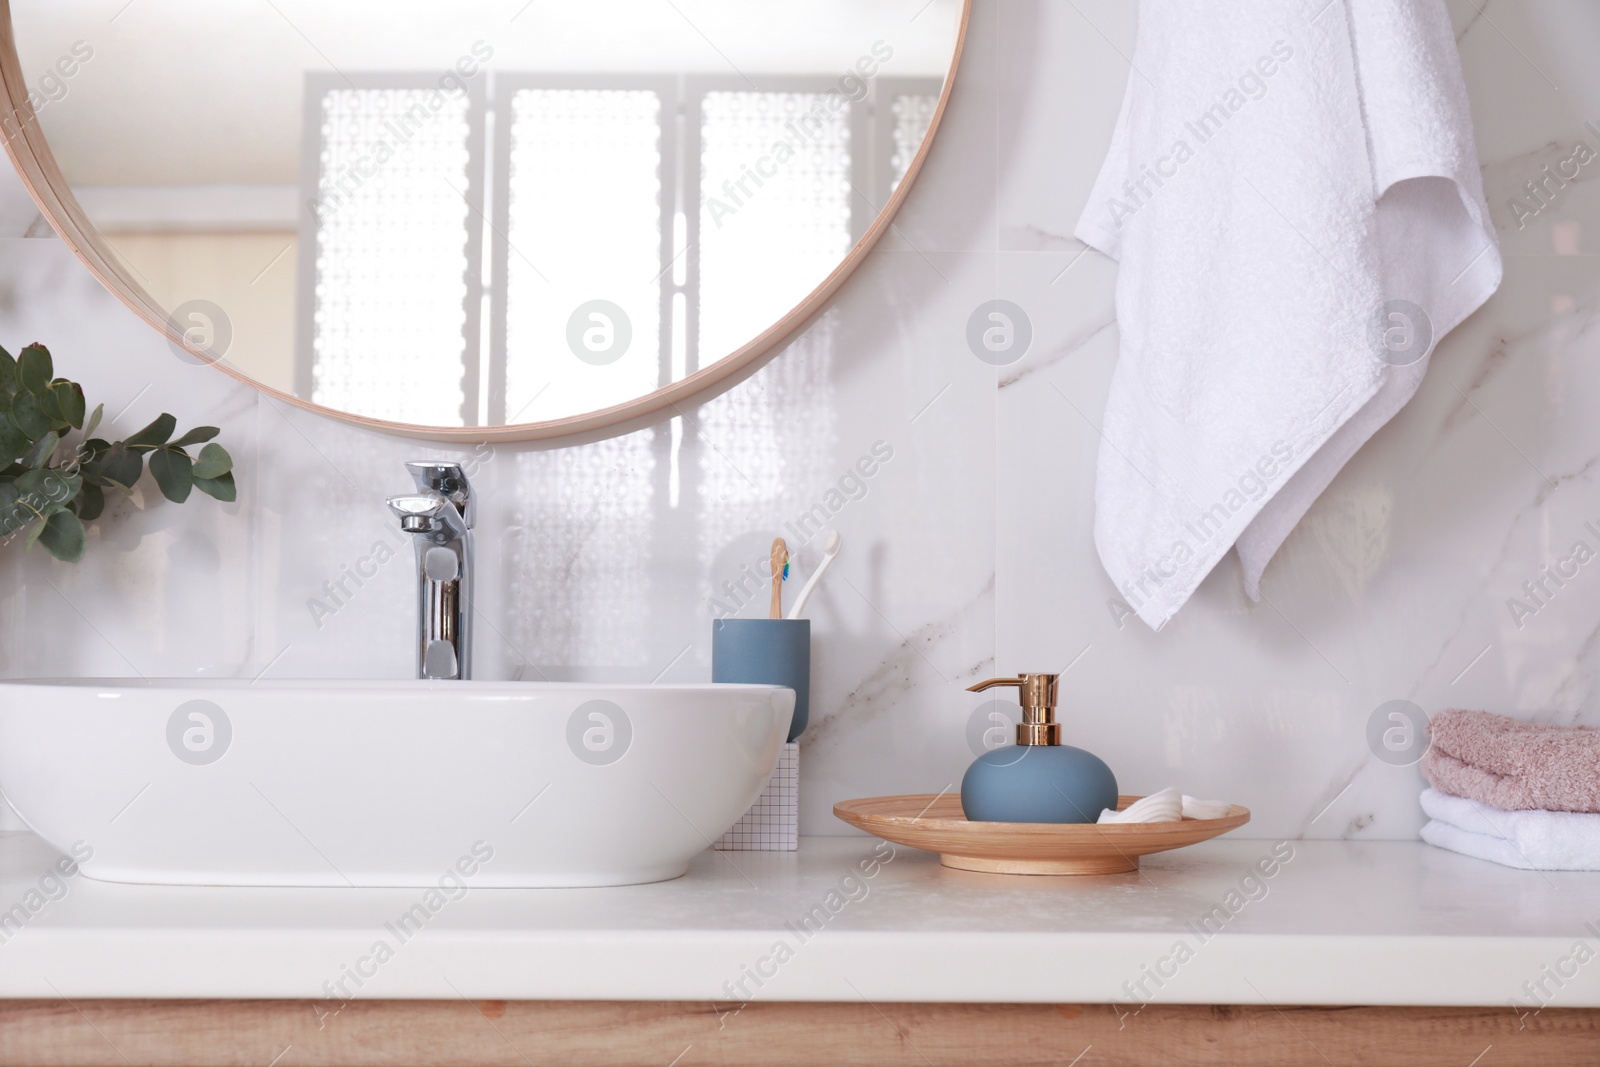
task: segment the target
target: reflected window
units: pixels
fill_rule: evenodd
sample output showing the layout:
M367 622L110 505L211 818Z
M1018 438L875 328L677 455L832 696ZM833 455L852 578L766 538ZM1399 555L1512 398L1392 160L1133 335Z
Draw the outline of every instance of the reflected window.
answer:
M907 173L913 158L924 142L938 105L938 94L931 92L902 92L891 93L893 152L889 162L892 189L897 188Z
M300 393L331 407L390 419L436 424L461 424L465 400L463 373L471 352L471 222L467 198L472 165L468 99L447 97L439 111L430 110L428 88L333 88L321 94L315 116L319 165L307 215L316 237L301 246L314 254L314 270L302 273L312 283L311 316L300 325L310 356Z
M700 167L698 331L699 351L716 358L744 345L795 307L843 258L853 243L851 105L833 108L826 93L719 91L706 93L700 100ZM749 285L749 262L766 262L760 287Z
M718 360L753 340L816 287L858 241L905 173L937 106L938 81L879 78L860 99L845 99L822 78L764 78L756 88L740 78L500 74L467 92L440 95L426 75L308 75L296 387L317 403L395 420L440 425L489 425L549 420L626 402Z
M509 155L495 188L505 190L504 240L497 243L495 265L506 284L495 293L503 298L506 317L504 346L496 345L496 368L503 367L504 411L493 411L491 422L534 422L549 413L596 410L655 390L660 376L662 194L661 149L663 98L657 90L525 89L511 91L507 135L501 141Z

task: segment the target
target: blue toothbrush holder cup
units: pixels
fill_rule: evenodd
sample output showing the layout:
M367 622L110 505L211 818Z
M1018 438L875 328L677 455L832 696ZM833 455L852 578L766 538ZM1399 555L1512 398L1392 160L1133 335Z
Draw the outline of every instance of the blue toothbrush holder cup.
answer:
M793 689L796 695L794 712L787 740L793 743L803 732L808 724L810 668L810 619L745 619L731 618L713 620L712 674L714 682L724 683L780 685Z

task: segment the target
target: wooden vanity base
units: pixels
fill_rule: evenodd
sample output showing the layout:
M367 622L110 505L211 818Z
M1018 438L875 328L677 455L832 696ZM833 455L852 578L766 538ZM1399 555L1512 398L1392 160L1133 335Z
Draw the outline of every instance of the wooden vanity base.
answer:
M1042 1065L1228 1065L1232 1067L1425 1067L1592 1066L1600 1062L1600 1010L1548 1010L1520 1018L1511 1008L1354 1008L1149 1006L1136 1015L1112 1006L767 1003L747 1006L648 1002L502 1002L377 1001L351 1004L332 1016L321 1001L0 1001L0 1063L10 1067L145 1067L149 1065L248 1065L252 1067L359 1067L480 1065L585 1067L593 1065L816 1067L966 1067Z

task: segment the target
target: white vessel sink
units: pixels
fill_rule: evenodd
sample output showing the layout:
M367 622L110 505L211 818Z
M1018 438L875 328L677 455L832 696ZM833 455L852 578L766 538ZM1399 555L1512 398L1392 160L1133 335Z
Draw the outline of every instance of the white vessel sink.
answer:
M790 724L795 694L787 688L719 684L646 686L457 681L234 681L88 679L0 681L0 790L30 827L97 879L140 883L275 886L547 887L621 885L674 878L747 809L768 779Z

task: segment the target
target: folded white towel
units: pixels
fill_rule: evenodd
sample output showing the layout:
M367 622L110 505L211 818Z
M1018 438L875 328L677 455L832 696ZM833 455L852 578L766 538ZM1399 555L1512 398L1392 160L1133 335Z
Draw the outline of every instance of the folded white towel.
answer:
M1104 809L1096 822L1101 823L1145 823L1179 821L1183 819L1211 819L1225 816L1232 806L1225 802L1204 800L1180 794L1176 787L1169 787L1140 799L1121 812Z
M1103 564L1133 610L1159 630L1236 541L1252 597L1269 558L1350 456L1412 396L1421 380L1433 344L1495 292L1502 262L1484 201L1459 60L1444 0L1141 0L1139 40L1111 151L1076 230L1080 239L1121 260L1116 302L1122 342L1103 421L1097 474L1095 536Z
M1600 870L1600 814L1557 812L1537 810L1503 811L1466 798L1452 796L1430 788L1421 793L1421 806L1431 820L1421 829L1422 840L1441 848L1519 869L1590 871Z

